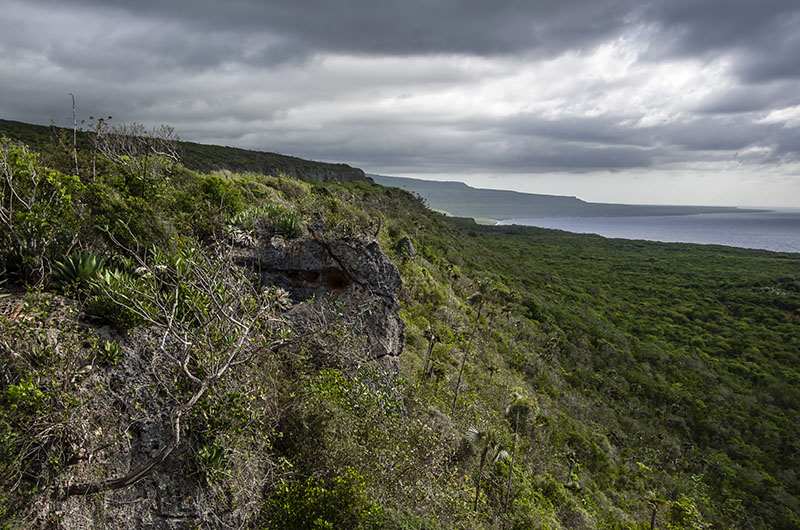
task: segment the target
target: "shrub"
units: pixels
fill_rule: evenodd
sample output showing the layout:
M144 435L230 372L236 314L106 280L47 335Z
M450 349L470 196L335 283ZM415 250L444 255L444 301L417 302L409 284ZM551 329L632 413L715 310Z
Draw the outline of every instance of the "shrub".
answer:
M697 507L691 499L685 495L681 495L679 499L671 504L667 514L670 529L699 529L705 527L703 519Z
M137 244L146 245L156 244L164 245L175 231L171 217L176 214L172 209L166 214L159 198L155 197L141 197L132 195L110 177L104 177L89 184L85 196L85 203L90 213L92 222L105 242L113 248L115 239L120 243L131 248Z
M369 500L365 493L366 479L355 470L348 467L341 474L329 480L310 478L305 481L292 483L281 486L268 502L270 521L267 525L267 529L299 530L318 529L367 529L380 527L383 513L382 508Z
M46 395L36 386L32 379L21 380L18 384L9 385L5 390L4 394L8 404L9 408L14 409L21 407L31 410L38 410L44 403L46 399Z
M308 195L310 191L310 185L281 173L278 177L264 176L260 177L264 184L281 192L282 195L289 200L300 199Z
M166 190L162 209L168 216L175 216L177 232L190 232L203 240L218 233L222 230L226 220L240 212L248 201L243 192L246 188L240 182L215 175L203 175L182 168L176 178L171 181L172 186Z
M5 270L24 280L39 282L44 279L54 256L62 255L67 252L80 225L80 218L77 198L84 191L78 177L65 175L42 165L38 154L32 153L24 146L17 145L5 138L0 138L0 228L0 270Z

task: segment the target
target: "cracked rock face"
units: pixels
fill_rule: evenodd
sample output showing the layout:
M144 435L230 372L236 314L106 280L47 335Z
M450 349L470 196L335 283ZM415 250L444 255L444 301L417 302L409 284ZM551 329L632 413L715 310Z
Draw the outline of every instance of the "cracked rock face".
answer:
M259 277L262 285L276 285L288 290L294 302L308 301L312 303L331 297L338 302L342 312L339 316L347 321L353 333L366 339L367 357L373 359L382 359L385 366L395 369L394 360L402 351L404 325L398 313L400 305L396 295L402 282L397 269L382 252L377 242L373 240L339 239L326 241L320 237L309 236L286 241L278 235L262 243L256 254L243 260ZM298 311L286 316L294 320L300 315Z

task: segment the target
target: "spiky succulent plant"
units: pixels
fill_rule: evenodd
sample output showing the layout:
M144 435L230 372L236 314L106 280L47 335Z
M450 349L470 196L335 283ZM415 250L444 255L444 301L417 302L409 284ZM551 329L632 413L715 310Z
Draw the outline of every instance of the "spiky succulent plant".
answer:
M75 251L63 261L57 261L53 267L53 280L57 283L63 285L76 285L81 291L87 291L90 289L92 282L96 280L103 271L106 261L104 257L94 252L88 251Z

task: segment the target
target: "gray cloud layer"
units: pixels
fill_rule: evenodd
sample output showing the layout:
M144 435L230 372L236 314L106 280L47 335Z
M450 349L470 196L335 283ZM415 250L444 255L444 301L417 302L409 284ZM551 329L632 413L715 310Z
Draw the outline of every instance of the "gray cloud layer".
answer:
M663 174L665 170L704 171L723 186L736 187L733 175L777 174L800 194L800 5L796 0L578 0L563 1L408 0L401 2L297 0L178 0L172 1L10 0L0 21L0 117L43 123L61 122L68 113L66 91L75 93L84 114L111 114L123 120L173 124L186 139L239 145L361 165L367 170L444 176L521 174L560 173L567 184L611 171L620 175ZM786 188L774 191L785 198Z

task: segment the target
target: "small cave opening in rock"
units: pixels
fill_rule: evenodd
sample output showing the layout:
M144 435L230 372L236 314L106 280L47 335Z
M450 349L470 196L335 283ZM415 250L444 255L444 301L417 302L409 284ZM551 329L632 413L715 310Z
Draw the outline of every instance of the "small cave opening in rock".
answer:
M302 284L309 285L314 285L318 283L320 279L320 274L318 271L310 270L291 270L287 271L284 271L285 276L296 285Z
M326 288L332 291L341 291L346 289L350 284L350 280L343 270L333 268L331 269L326 269L321 272L322 282Z

